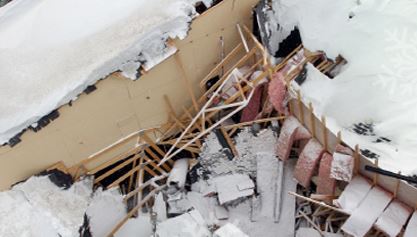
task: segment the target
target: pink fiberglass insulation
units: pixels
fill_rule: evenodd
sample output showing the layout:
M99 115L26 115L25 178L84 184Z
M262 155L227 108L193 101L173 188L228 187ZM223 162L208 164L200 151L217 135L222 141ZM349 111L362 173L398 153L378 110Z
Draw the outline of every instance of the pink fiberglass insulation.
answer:
M286 107L285 103L286 93L286 87L284 83L284 77L282 73L283 72L278 72L274 74L273 75L271 82L269 83L268 92L270 102L272 103L274 107L278 112L282 114L286 114Z
M289 157L294 140L295 141L303 139L307 139L311 138L311 136L307 129L304 128L301 124L295 117L291 116L289 116L285 121L282 128L278 139L277 146L277 153L276 155L282 160L286 161Z
M336 187L336 181L335 179L330 177L331 167L333 160L333 156L330 154L326 152L327 153L324 153L321 159L319 169L318 183L317 192L318 194L329 195L334 195Z
M377 186L374 186L365 198L357 208L353 211L351 215L343 225L341 229L346 233L351 235L355 237L362 237L366 235L372 227L377 219L381 215L392 199L392 195L381 188Z
M380 216L375 224L376 228L384 233L388 236L392 237L396 237L401 231L403 227L406 223L408 219L411 215L413 211L410 207L396 200L391 202L382 215Z
M299 183L301 185L307 189L310 185L311 179L316 172L317 171L317 167L320 161L320 159L325 150L321 144L317 140L313 138L307 144L302 151L296 165L294 172L294 176Z
M353 155L353 151L348 147L338 144L337 144L335 148L335 152L347 155Z
M331 164L331 168L330 177L339 180L348 182L352 179L354 166L354 160L353 156L340 153L336 152L333 156L333 160Z
M260 111L262 100L263 93L265 84L260 84L262 85L257 86L252 97L247 106L243 109L241 118L240 122L246 122L255 120L257 116Z

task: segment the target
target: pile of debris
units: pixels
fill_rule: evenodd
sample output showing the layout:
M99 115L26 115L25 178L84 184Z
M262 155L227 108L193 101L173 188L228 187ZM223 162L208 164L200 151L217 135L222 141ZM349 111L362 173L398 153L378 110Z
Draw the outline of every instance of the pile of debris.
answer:
M62 237L85 236L106 236L111 229L113 224L123 218L126 214L126 206L123 201L123 198L118 189L111 189L104 191L101 188L93 191L93 180L87 177L84 179L75 183L70 175L55 169L30 178L23 182L14 185L12 189L8 191L0 192L0 232L2 236L9 237L17 236L50 237L62 236Z
M182 159L176 160L167 182L168 188L157 195L147 218L154 228L154 232L158 237L178 236L185 237L189 236L198 237L214 236L218 237L275 236L274 233L288 233L281 236L293 236L295 219L290 217L295 215L295 198L281 194L295 190L296 184L292 177L292 169L284 169L284 165L276 157L278 135L272 127L262 130L254 130L249 127L244 127L234 138L238 154L233 159L229 159L214 133L207 136L199 159L199 164L193 167L189 167L191 159ZM191 173L198 177L190 177ZM198 170L190 173L189 170ZM123 228L118 232L124 232ZM289 161L289 165L294 163Z

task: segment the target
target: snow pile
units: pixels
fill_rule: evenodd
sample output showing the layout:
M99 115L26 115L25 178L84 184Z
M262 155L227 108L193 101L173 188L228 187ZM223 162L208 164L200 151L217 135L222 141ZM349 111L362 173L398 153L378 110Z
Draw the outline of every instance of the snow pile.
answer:
M15 0L0 9L0 70L2 74L0 81L0 144L5 143L12 137L61 105L75 99L84 89L113 72L120 70L127 76L135 78L140 64L147 70L177 50L166 45L165 41L169 38L184 38L189 28L189 23L196 14L194 6L195 0L126 0L122 2L107 0L66 0L62 1L46 0L41 1ZM204 3L210 4L211 0Z
M205 221L199 212L195 210L192 211L177 217L169 219L167 221L160 223L157 227L156 236L163 237L179 236L180 237L210 237L211 235L209 230Z
M117 190L99 191L93 194L92 183L90 179L85 179L72 185L69 189L64 190L52 183L46 175L41 177L32 177L26 181L15 186L10 191L0 192L0 230L1 236L7 237L22 236L30 237L35 236L54 237L58 236L67 237L78 236L80 227L83 225L85 213L90 221L91 230L95 236L104 236L117 223L115 222L125 216L126 212L121 196Z
M86 211L87 216L89 217L90 229L93 236L107 236L111 232L115 225L117 223L127 215L126 211L126 207L123 201L123 195L122 197L117 189L112 189L104 191L102 189L98 189L94 194L92 199Z
M152 234L152 224L149 215L143 214L142 213L136 218L132 218L127 221L120 229L120 230L116 232L114 236L117 237L133 237L131 236L140 237L150 237Z
M341 1L323 0L314 1L302 0L274 0L273 5L275 13L275 19L288 34L296 25L299 29L304 46L312 51L323 50L328 57L335 58L339 55L343 56L348 62L339 75L332 80L321 74L311 65L307 66L308 73L306 82L302 86L302 93L306 102L313 102L317 114L329 116L328 124L333 131L343 130L344 139L351 145L358 143L361 147L365 147L380 155L380 165L384 168L401 171L408 174L417 174L417 160L414 156L417 152L417 99L415 95L417 91L417 82L415 78L417 74L417 22L415 18L417 11L417 4L413 1L406 0L386 1L366 0L362 1L350 0ZM358 136L347 129L358 122L374 123L376 135L388 138L393 141L389 143L375 142L376 137L370 136Z

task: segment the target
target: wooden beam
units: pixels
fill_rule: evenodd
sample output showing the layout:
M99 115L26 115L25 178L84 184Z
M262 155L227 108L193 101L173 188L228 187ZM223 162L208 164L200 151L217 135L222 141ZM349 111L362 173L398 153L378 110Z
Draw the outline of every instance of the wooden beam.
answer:
M162 168L158 166L156 162L153 161L153 160L146 156L144 156L144 160L150 165L152 166L154 170L157 170L160 174L164 174L166 173ZM157 176L154 172L150 174L154 175L152 176ZM147 167L146 165L145 169ZM149 170L148 173L150 173Z
M200 87L204 89L205 85L207 82L214 74L216 72L236 55L242 48L243 44L241 43L239 43L226 57L209 72L200 82Z
M316 130L315 119L313 107L312 103L310 101L309 106L309 112L310 116L311 132L313 137L315 138L316 136Z
M278 116L280 117L276 117L260 119L252 121L244 122L236 124L229 125L223 126L221 127L228 130L230 129L239 128L240 128L244 126L253 125L251 124L257 123L261 123L268 122L276 120L284 120L285 118L285 116Z
M301 124L305 125L304 124L304 112L301 96L301 91L299 90L296 91L297 95L297 100L298 108L300 115Z
M113 174L117 171L118 171L124 167L132 163L132 162L136 162L137 159L140 158L140 154L137 154L125 161L101 175L96 178L95 177L94 184L96 184Z
M145 133L144 132L141 136L147 144L151 146L156 152L162 156L165 156L165 152L160 149L154 142L153 140L149 138L149 136Z
M338 212L342 214L349 215L349 213L348 213L342 209L332 206L329 205L315 200L298 194L294 192L289 192L287 193L297 198L310 202L325 208L330 209L334 211Z
M164 185L157 188L152 191L134 208L127 214L127 216L122 219L113 229L109 234L108 237L113 237L113 236L126 222L127 221L147 202L153 197L154 197L156 193L160 191L166 187L166 185Z
M135 154L136 153L140 152L140 149L142 149L142 147L138 148L139 147L134 147L125 152L121 153L123 154L118 155L111 159L99 165L94 168L89 170L87 173L88 175L92 175L103 169L112 165L123 159Z
M242 42L244 46L246 52L248 53L249 51L249 49L247 41L244 35L243 34L242 30L239 24L236 25L236 26Z
M159 163L161 160L151 149L147 148L145 148L145 150L153 159ZM170 171L170 167L166 164L163 164L162 166L165 170L165 171L169 172Z
M128 172L123 175L116 180L111 183L111 184L106 187L109 188L109 189L115 187L120 184L120 183L126 179L131 175L137 171L143 168L144 165L140 166L138 166L132 169Z
M221 131L226 141L231 149L231 151L236 158L238 156L238 152L232 140L224 129L220 127L220 131Z
M328 133L326 123L326 119L323 115L321 118L321 119L323 134L324 144L323 144L326 151L329 151L328 146Z

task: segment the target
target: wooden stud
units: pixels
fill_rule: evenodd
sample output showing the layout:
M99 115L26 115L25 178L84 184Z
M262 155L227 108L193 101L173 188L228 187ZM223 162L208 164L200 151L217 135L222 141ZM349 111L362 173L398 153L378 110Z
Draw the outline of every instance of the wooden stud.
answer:
M394 193L394 198L396 198L398 194L399 189L401 182L401 181L402 180L398 179L397 178L396 185ZM401 175L401 171L399 171L398 174Z
M354 158L354 173L355 175L359 175L360 171L360 152L359 145L355 145Z
M324 143L324 147L326 151L329 151L328 146L328 133L326 123L326 119L323 115L321 118L321 119L323 134Z
M157 165L157 163L148 157L146 156L144 156L144 159L147 163L148 164L152 166L153 170L157 170L160 174L164 174L166 173L162 168ZM152 173L153 176L157 176L156 174ZM146 165L145 168L147 167Z
M133 173L130 177L128 185L128 192L130 192L131 191L134 179L134 177L135 173ZM138 163L140 159L135 159L133 162L132 169L136 167L137 167ZM138 170L137 175L139 175L139 171Z
M159 163L162 160L149 148L145 148L145 150L153 159L154 160ZM170 171L170 167L166 164L163 164L162 167L166 170L164 171L168 172ZM171 161L171 164L173 164L173 161Z
M204 93L200 99L200 100L204 100L212 93L222 84L224 80L226 80L234 69L240 67L257 52L257 48L255 47L251 49L249 53L248 53L244 56L229 69L213 86Z
M127 216L122 219L113 229L108 236L109 237L113 236L134 214L147 202L153 197L154 197L156 193L160 191L166 187L166 185L163 185L153 190L134 208L127 214Z
M293 50L290 54L286 56L282 62L275 66L276 67L272 70L275 72L276 72L282 69L287 63L289 59L290 59L302 49L303 47L304 46L300 45L298 47Z
M290 195L295 196L295 197L303 200L306 201L313 203L322 207L325 208L335 211L342 214L348 215L350 214L346 212L342 209L332 206L329 205L322 202L317 201L313 199L300 195L294 192L288 192Z
M158 176L153 170L146 166L145 165L144 170L150 174L150 175L154 177Z
M340 130L337 134L337 140L336 144L339 145L342 143L342 134Z
M204 89L205 85L207 82L214 74L216 72L229 61L242 49L243 45L244 44L240 43L218 64L207 74L205 78L203 78L200 82L200 87Z
M123 175L116 180L111 183L111 184L107 186L108 189L118 186L121 182L128 178L130 178L128 177L137 171L143 168L143 166L138 166L136 167Z
M232 140L229 136L227 132L226 132L224 128L220 128L220 130L222 133L228 144L231 149L231 151L236 158L238 155L237 149L236 148Z
M315 119L313 107L312 103L310 101L309 106L310 120L311 128L311 132L314 139L316 136L316 130Z
M133 163L131 162L136 162L136 161L140 156L141 155L137 154L133 157L125 161L113 168L109 170L103 174L99 176L94 179L94 184L96 184L108 177L117 171L121 169L129 164Z
M249 49L247 41L244 35L243 34L242 30L239 24L236 24L236 26L238 30L238 32L240 36L242 42L244 46L246 52L249 52Z
M378 183L378 179L379 175L376 173L375 172L373 179L373 185L377 185ZM375 168L378 168L379 166L379 159L377 158L375 158L374 165Z
M147 144L148 144L158 153L162 156L165 156L165 152L160 149L153 141L153 140L148 137L146 133L143 133L141 136Z
M136 153L141 152L139 151L143 148L141 147L135 147L130 149L126 152L123 152L123 153L99 165L94 168L90 169L87 173L88 175L92 175L103 169L112 165L116 163L125 158L135 154Z
M299 90L296 91L297 95L297 100L298 108L300 115L300 119L303 126L305 122L304 119L304 108L302 102L301 95L301 91Z

